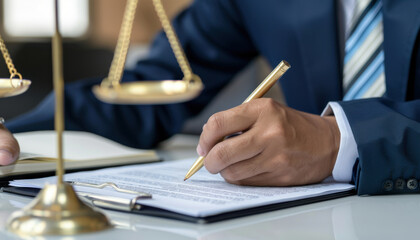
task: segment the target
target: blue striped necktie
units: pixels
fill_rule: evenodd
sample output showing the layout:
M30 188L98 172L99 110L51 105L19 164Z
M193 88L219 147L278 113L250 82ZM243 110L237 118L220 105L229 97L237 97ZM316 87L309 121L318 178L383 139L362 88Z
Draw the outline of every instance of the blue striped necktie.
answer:
M345 51L343 81L344 96L343 100L347 100L382 96L385 92L386 88L385 84L384 63L383 40L382 5L382 0L376 0L371 1L367 0L357 0L357 4L354 17L352 22L351 31L345 43Z

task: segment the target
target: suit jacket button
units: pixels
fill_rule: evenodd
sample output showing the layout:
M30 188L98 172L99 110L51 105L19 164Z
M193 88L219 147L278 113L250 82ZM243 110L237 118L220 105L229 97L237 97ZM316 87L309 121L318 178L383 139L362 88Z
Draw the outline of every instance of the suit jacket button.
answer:
M383 184L383 190L387 191L391 191L393 188L393 181L391 180L386 180Z
M418 181L414 178L412 178L408 180L407 183L407 188L411 190L413 190L417 189L418 185Z
M406 184L404 179L399 178L399 180L398 178L395 182L395 189L400 190L404 190L405 186L405 184Z

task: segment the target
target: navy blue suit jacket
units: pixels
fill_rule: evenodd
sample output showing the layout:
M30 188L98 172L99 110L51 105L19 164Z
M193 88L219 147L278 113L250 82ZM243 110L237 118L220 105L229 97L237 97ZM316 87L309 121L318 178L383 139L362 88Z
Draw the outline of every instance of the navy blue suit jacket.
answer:
M274 67L283 59L289 61L293 67L281 80L287 104L296 109L312 113L320 113L329 101L339 101L343 98L342 83L343 55L339 45L340 39L336 0L266 0L262 1L248 0L198 0L176 18L173 23L193 69L204 81L205 89L198 98L185 103L164 105L111 105L100 102L91 94L91 86L100 80L87 80L66 86L66 128L93 132L131 146L146 148L153 147L160 141L180 131L186 119L198 113L234 75L258 55L262 55ZM420 178L420 41L419 37L420 17L420 0L383 0L385 70L387 91L383 98L340 102L347 116L356 140L360 157L354 166L354 180L359 194L370 194L416 192L411 190L392 190L387 192L382 188L386 180ZM126 71L122 80L129 81L144 79L181 79L182 75L164 34L160 34L154 42L148 57L138 63L134 71ZM38 108L8 124L11 131L15 132L53 128L53 96L49 96Z

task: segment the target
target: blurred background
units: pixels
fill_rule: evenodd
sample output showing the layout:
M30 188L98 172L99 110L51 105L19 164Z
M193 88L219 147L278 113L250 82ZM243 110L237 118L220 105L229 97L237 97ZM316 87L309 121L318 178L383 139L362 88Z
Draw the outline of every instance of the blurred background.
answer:
M53 13L53 0L0 0L0 32L5 41L15 66L25 79L32 79L32 85L26 94L15 97L0 99L0 115L9 119L29 110L36 106L52 89L51 37L54 28ZM79 79L95 77L105 77L108 72L119 31L125 6L125 1L115 0L61 0L60 4L61 26L63 37L64 78L67 83ZM152 38L161 27L153 8L151 0L140 0L133 29L132 42L133 53L144 54ZM168 14L171 18L190 4L191 0L162 0ZM3 58L0 61L0 78L9 78L9 73ZM130 59L134 58L132 54Z
M35 107L52 89L51 37L54 28L53 9L53 0L0 0L0 32L6 44L15 66L25 79L32 79L32 86L25 94L14 97L0 99L0 116L8 120ZM97 77L103 78L107 75L112 58L123 16L126 1L116 0L60 0L60 29L63 35L63 50L64 78L66 82L71 82L79 79ZM221 99L213 101L208 109L196 119L186 124L185 132L196 133L201 131L201 126L213 112L229 108L240 104L243 100L265 76L270 69L263 60L259 59L244 71L221 93ZM148 47L155 34L162 28L155 13L151 0L140 0L133 28L132 39L127 61L126 68L134 66L135 62L146 55ZM192 0L162 0L170 19L191 4ZM0 78L9 78L9 73L3 58L0 61ZM268 94L281 100L280 89L276 87ZM228 96L229 100L222 100Z

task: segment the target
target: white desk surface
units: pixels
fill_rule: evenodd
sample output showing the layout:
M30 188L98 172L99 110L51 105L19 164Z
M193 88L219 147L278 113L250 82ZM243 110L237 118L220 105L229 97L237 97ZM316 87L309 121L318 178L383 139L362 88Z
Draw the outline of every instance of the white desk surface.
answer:
M87 239L115 240L144 239L164 240L191 239L227 239L231 240L240 239L321 239L419 239L420 201L420 195L397 195L393 196L385 196L363 197L353 196L301 206L209 224L196 224L173 220L112 211L104 211L114 225L112 229L96 233L62 237L36 237L24 239L62 239L69 240L78 239L82 240ZM5 230L6 221L12 212L26 205L32 199L5 193L0 193L0 239L21 239ZM170 143L164 146L160 153L163 158L172 160L187 157L195 156L195 150L196 138L179 138L175 140L183 144L176 144Z

